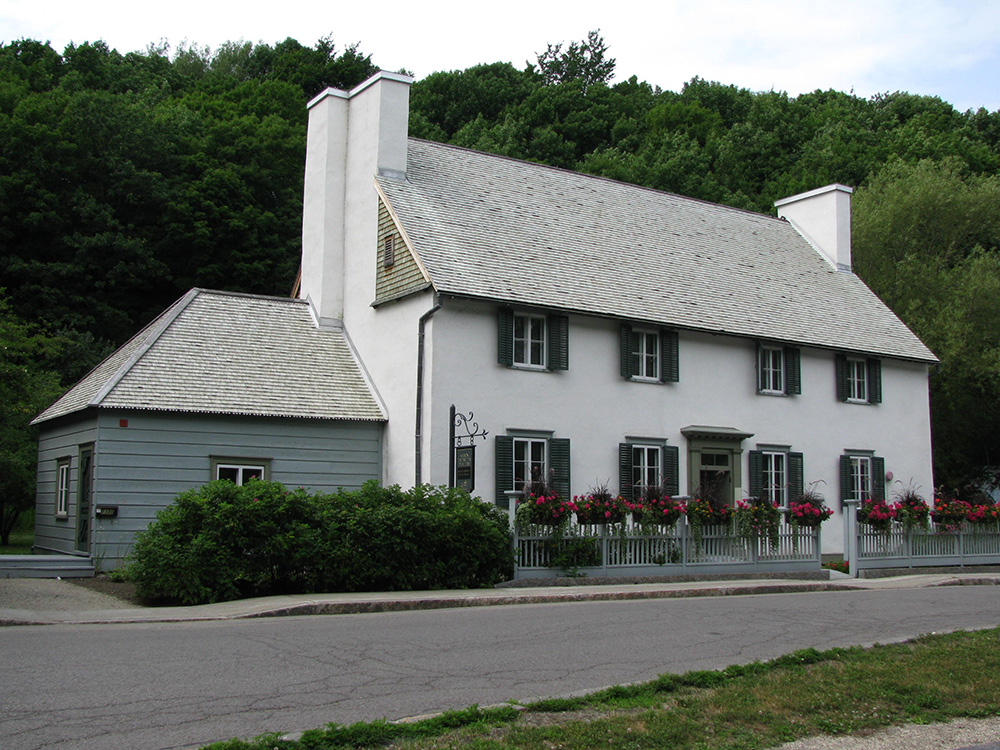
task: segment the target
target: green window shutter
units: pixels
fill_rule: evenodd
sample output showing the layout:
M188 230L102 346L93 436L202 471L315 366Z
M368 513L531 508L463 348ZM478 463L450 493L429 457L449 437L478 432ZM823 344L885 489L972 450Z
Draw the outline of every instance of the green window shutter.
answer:
M548 330L548 370L568 370L569 366L568 339L568 317L557 315L548 315L546 323Z
M665 330L660 332L661 352L661 382L679 382L679 338L676 331Z
M873 456L871 459L871 470L872 494L876 500L886 500L885 471L885 460L881 457Z
M628 443L619 443L619 483L620 495L626 500L633 500L633 486L632 482L633 478L632 445Z
M867 359L868 393L868 402L874 404L878 404L882 402L881 372L881 361L878 359Z
M851 479L852 475L851 470L851 457L847 455L841 455L840 460L841 498L842 502L851 498L853 488Z
M513 311L509 308L500 308L498 312L498 363L502 365L509 366L513 366L513 322L514 318Z
M663 447L663 461L664 489L667 494L671 496L675 496L679 494L679 451L677 446L668 446Z
M549 440L549 452L552 486L555 491L563 498L570 498L570 440L565 438L554 438Z
M804 490L804 458L802 452L791 452L787 454L788 466L788 500L793 499L803 494Z
M632 355L632 329L630 325L622 322L620 336L620 370L621 376L627 379L631 378L635 373L633 368Z
M749 495L756 498L760 498L763 488L763 472L762 468L763 462L763 451L749 451Z
M506 492L513 489L513 437L498 434L495 439L495 464L496 486L496 503L500 504L502 500L506 498Z
M847 360L845 355L839 353L835 355L837 400L845 402L848 400L848 395Z
M801 395L801 374L800 351L797 347L785 347L784 351L785 379L785 391L786 395Z

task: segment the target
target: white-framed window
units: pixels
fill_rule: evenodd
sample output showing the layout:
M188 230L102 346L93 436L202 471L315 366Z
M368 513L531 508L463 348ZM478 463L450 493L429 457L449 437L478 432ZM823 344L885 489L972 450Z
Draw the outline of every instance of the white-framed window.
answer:
M850 470L849 499L861 501L872 498L873 494L872 473L872 461L870 456L850 456Z
M58 518L67 518L69 505L71 472L71 461L68 457L57 461L55 508L55 516Z
M516 313L513 320L513 363L516 365L541 368L545 368L546 336L546 318L540 315Z
M632 456L632 483L633 497L640 498L647 487L660 487L663 479L661 460L663 449L660 445L649 445L633 444L631 448Z
M660 380L661 366L660 333L656 331L633 329L631 333L631 351L633 378L640 380Z
M780 347L761 345L758 350L758 389L761 393L770 394L785 394L785 388L784 349Z
M513 438L513 481L512 490L521 490L527 483L547 479L548 455L547 457L548 440L540 438Z
M783 507L788 503L787 490L788 486L787 469L787 457L784 452L768 451L761 451L761 496L766 499Z
M228 480L240 487L254 479L261 480L268 480L269 466L267 461L218 458L213 460L212 479L217 480Z
M847 400L851 402L868 403L869 399L868 386L868 368L866 359L849 357L846 361Z

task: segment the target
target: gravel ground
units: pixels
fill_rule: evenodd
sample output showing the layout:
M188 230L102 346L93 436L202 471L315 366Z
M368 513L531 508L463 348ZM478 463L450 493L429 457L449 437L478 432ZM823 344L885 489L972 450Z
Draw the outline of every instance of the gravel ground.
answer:
M69 579L43 579L21 578L0 579L0 609L11 609L41 611L90 611L114 609L139 608L134 596L134 585L127 583L116 583L102 576L93 578Z

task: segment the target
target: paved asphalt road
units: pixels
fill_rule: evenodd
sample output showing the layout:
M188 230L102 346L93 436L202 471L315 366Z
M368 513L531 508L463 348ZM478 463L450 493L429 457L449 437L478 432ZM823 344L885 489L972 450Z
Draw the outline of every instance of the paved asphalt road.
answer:
M0 631L0 674L4 675L0 704L0 746L5 750L36 748L129 748L137 750L198 746L215 740L384 717L393 719L464 706L571 693L693 669L711 669L775 656L804 647L820 648L894 641L933 631L993 627L1000 624L1000 590L994 586L962 586L927 589L816 593L527 605L373 614L275 618L221 622L9 627Z

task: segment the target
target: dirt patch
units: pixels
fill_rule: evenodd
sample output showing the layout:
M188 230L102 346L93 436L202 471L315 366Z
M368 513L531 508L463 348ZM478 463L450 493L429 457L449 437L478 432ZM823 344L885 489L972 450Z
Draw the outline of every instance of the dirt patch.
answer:
M91 578L80 578L64 579L74 584L93 591L111 596L129 604L142 605L143 603L136 595L136 588L134 583L127 581L115 581L104 575L98 575Z

